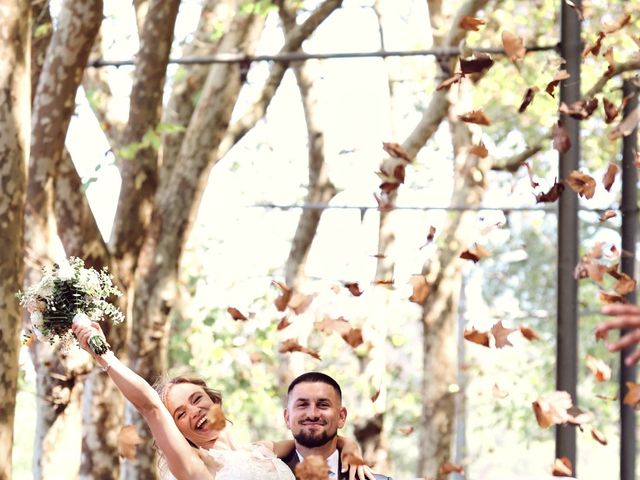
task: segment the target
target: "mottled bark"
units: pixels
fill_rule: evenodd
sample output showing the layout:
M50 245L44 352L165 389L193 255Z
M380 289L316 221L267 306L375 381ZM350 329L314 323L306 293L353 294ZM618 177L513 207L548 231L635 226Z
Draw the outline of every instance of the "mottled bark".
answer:
M65 1L62 5L56 29L52 36L37 84L31 119L32 132L26 216L26 230L27 254L34 263L27 265L26 280L29 284L40 278L39 266L50 261L53 230L54 179L63 154L66 132L75 104L75 96L90 49L102 20L102 2L94 0L81 1ZM78 458L80 444L71 445L63 440L71 439L63 433L68 430L79 430L79 418L77 426L69 427L67 420L74 417L68 413L78 411L81 385L76 378L85 368L77 364L74 354L64 355L53 351L44 343L32 348L33 360L36 370L38 393L38 413L34 446L33 478L52 478L61 466L55 462L66 458L65 453ZM73 469L72 465L65 461L67 468Z
M418 468L418 476L442 479L447 477L438 474L439 465L451 460L454 433L455 405L454 394L449 391L449 385L457 383L457 338L456 333L458 302L460 293L464 261L458 257L474 236L476 213L467 211L453 214L448 225L442 228L437 257L426 262L422 271L426 278L431 290L423 305L422 321L423 329L423 352L422 411ZM461 111L451 112L449 119L454 152L454 189L451 201L452 205L479 205L487 188L485 177L492 161L468 153L468 147L473 143L468 125L457 120L457 115L468 109L471 102L460 99L455 102ZM466 85L457 90L461 95L470 87Z
M131 367L149 381L153 381L166 370L166 354L169 326L168 317L175 294L178 267L186 239L196 213L209 171L218 158L217 149L226 129L241 86L239 65L219 64L211 68L182 145L178 161L166 188L157 192L156 199L149 230L140 254L132 313L133 329L129 347ZM252 52L265 18L238 13L229 32L223 41L223 48L233 48L248 53ZM139 448L137 458L127 464L127 478L156 478L154 454L144 423L137 413L127 406L126 419L138 425L138 432L148 441Z
M222 157L254 127L258 120L262 118L288 67L288 62L275 62L272 67L259 98L234 124L230 126L219 148L219 156ZM286 37L285 42L279 53L293 52L299 49L302 44L331 13L342 5L342 0L325 0L303 23L294 27Z
M160 118L163 90L166 74L166 70L172 43L179 0L152 0L150 4L140 40L140 49L136 56L135 79L130 98L130 108L129 117L122 141L124 147L142 142L145 135L154 133ZM112 241L114 259L119 265L120 279L127 288L131 283L138 255L151 215L157 184L158 151L152 146L137 149L133 157L121 161L121 171L122 183L112 235Z
M176 131L162 135L162 150L160 174L160 189L169 178L177 160L182 142L191 117L196 106L198 97L206 80L211 65L183 65L181 73L175 75L171 97L165 110L163 122L170 125ZM191 56L212 54L217 51L223 37L222 33L214 35L215 32L226 32L233 20L233 14L239 6L240 0L207 0L203 6L198 26L194 35L194 41L184 48L184 56Z
M31 45L31 69L30 73L31 77L31 99L34 100L37 88L37 84L45 59L47 49L53 33L53 27L49 9L49 0L31 1L31 15L32 21L31 32L32 36Z
M325 159L324 129L319 119L318 110L320 106L318 92L313 83L316 76L313 71L314 62L303 62L293 66L302 101L307 129L308 167L308 180L307 191L304 204L326 204L336 195L336 189L329 179ZM303 209L299 219L285 266L285 282L292 289L298 289L304 275L305 264L323 212L321 209ZM289 37L296 24L295 19L295 10L285 0L279 9L281 19L286 33Z
M29 61L29 2L25 0L6 0L0 2L3 17L0 32L0 127L0 224L0 235L2 246L0 250L0 311L4 312L0 317L0 412L0 448L3 452L4 460L0 465L0 480L10 480L12 475L12 457L14 423L19 365L20 335L22 316L15 293L20 289L22 284L24 245L24 218L30 101Z

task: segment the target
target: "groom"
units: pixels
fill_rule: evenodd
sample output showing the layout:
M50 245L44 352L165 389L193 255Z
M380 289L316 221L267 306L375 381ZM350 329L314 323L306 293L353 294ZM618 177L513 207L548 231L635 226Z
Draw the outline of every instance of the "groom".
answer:
M284 411L284 419L295 440L295 449L289 456L282 459L294 472L295 467L307 455L318 455L326 459L330 469L329 479L348 480L348 472L342 473L337 442L337 431L344 426L348 412L342 405L342 395L341 388L335 380L326 374L318 372L307 372L294 379L288 389L287 405ZM380 480L390 480L390 477L375 474L375 479Z

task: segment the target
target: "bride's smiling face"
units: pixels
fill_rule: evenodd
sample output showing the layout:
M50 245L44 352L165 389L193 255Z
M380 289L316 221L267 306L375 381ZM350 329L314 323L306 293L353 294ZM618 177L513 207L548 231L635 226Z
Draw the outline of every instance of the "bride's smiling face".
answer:
M210 422L207 418L207 414L214 404L212 400L207 394L202 387L189 383L180 383L171 385L165 397L165 403L168 410L172 416L178 428L185 438L202 448L212 448L216 442L221 430L213 429Z

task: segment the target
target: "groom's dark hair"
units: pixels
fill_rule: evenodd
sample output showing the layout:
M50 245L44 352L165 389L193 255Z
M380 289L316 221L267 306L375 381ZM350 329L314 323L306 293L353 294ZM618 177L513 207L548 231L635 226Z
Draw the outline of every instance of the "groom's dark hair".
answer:
M301 383L324 383L330 385L335 390L337 394L339 399L342 400L342 393L341 389L339 385L333 378L328 375L321 372L311 371L313 372L307 372L299 376L292 381L289 385L287 395L289 395L295 386Z

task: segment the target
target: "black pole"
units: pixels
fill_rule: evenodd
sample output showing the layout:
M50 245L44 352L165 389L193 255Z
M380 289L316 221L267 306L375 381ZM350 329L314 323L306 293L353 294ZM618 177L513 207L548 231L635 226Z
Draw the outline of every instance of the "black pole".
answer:
M556 382L557 390L569 392L575 405L577 402L577 283L574 277L574 270L578 260L578 197L571 189L566 189L559 199L558 228L557 316L557 353ZM561 4L561 54L565 62L565 68L570 75L569 79L562 81L560 91L560 100L568 105L580 99L581 23L575 11L564 0ZM559 155L559 178L566 179L570 172L578 169L580 156L580 130L579 121L563 114L560 120L568 132L571 146L567 152ZM576 434L574 426L556 426L556 458L567 457L573 465L573 475L576 476ZM581 8L581 1L575 0L576 7Z
M637 183L638 179L637 168L635 164L635 156L637 149L637 139L638 131L637 126L632 133L623 139L622 158L622 189L621 212L622 216L621 237L622 258L621 263L621 270L633 278L635 274L636 233L638 206ZM636 349L634 345L622 350L620 356L620 421L621 427L620 450L620 480L635 480L636 430L635 408L623 403L624 394L627 390L626 382L636 382L636 366L625 366L624 358ZM626 79L623 83L623 96L633 95L624 110L625 117L638 107L638 87ZM629 302L635 304L637 299L635 290L626 297ZM628 330L622 330L621 335L625 334Z

